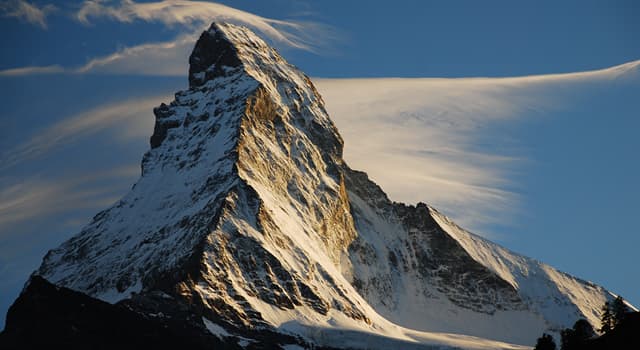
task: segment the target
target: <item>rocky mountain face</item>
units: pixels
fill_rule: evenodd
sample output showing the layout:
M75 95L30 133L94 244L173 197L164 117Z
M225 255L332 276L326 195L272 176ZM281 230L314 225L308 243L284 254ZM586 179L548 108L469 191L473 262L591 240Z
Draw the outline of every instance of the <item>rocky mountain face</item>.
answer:
M80 233L48 253L20 297L25 300L59 296L60 287L88 298L111 314L126 310L132 319L154 320L141 328L165 327L174 330L175 320L198 339L212 339L228 347L282 348L323 346L341 348L430 348L513 349L521 347L502 342L532 345L543 331L556 332L583 317L597 325L600 306L612 296L603 288L563 273L534 260L520 256L460 228L436 210L422 203L412 206L392 202L366 174L349 168L342 158L343 141L309 78L290 64L249 29L229 24L213 24L199 39L189 59L189 89L175 94L175 100L154 109L156 120L149 151L143 156L141 177L126 196L110 208L98 214ZM13 309L13 319L25 319ZM39 317L30 309L29 317Z

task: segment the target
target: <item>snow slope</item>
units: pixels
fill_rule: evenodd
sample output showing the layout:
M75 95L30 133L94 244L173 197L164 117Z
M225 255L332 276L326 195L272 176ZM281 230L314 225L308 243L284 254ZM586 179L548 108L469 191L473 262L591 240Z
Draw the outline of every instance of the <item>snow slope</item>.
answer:
M522 347L503 342L531 345L544 330L556 331L583 316L593 322L599 307L611 295L600 287L559 272L533 260L521 257L463 230L427 205L408 206L390 202L382 190L362 173L351 170L342 159L343 142L311 81L247 28L226 24L214 24L199 39L190 58L189 89L176 93L174 102L155 108L156 122L150 148L142 160L142 175L129 193L112 207L96 215L80 233L47 254L36 273L55 283L113 303L123 300L173 300L193 312L203 327L218 337L236 336L245 346L269 332L294 336L300 346L308 343L357 348L425 348L514 349Z
M613 296L603 288L592 283L575 278L537 261L511 252L494 243L465 231L436 210L421 203L414 207L391 202L380 188L368 179L365 173L349 171L347 185L354 219L359 236L351 247L356 278L352 281L359 291L378 312L395 323L412 329L460 333L523 344L534 344L537 337L543 332L554 333L571 326L578 318L585 318L595 326L599 324L600 307Z
M605 301L610 300L613 295L600 286L577 278L557 270L536 260L513 253L498 245L464 230L434 209L430 208L432 215L439 225L461 245L470 255L473 259L484 264L488 268L516 288L525 302L547 320L547 328L558 331L571 325L579 318L585 318L593 325L597 326L600 322L600 310Z

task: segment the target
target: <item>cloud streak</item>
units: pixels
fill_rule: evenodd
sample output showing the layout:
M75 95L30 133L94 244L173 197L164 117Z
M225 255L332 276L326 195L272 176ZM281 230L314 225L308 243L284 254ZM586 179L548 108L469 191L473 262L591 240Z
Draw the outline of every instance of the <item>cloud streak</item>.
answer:
M557 99L554 95L567 91L578 91L585 84L639 76L640 60L605 69L586 72L503 78L461 78L457 79L423 78L313 79L326 103L326 107L345 140L345 158L352 167L365 171L386 190L393 200L416 203L421 200L442 209L464 226L481 231L485 225L508 222L517 207L518 195L508 189L518 185L513 182L513 171L525 161L512 152L496 153L495 149L506 149L514 145L502 135L491 135L494 126L524 118L542 117L562 108L572 101ZM491 149L483 149L483 144L491 144Z
M57 65L52 65L48 66L32 66L24 67L2 70L0 72L0 77L11 77L31 75L56 74L54 73L64 73L65 69L61 66Z
M122 180L129 180L140 174L139 166L124 166L119 168L87 174L76 174L72 176L63 176L56 178L45 178L37 176L10 183L4 178L5 185L0 188L0 230L8 232L7 228L17 226L21 223L36 219L41 219L46 216L63 212L70 213L79 210L93 209L97 210L109 205L116 201L126 187L122 185Z
M17 18L47 30L47 24L46 17L57 9L54 5L46 5L39 7L24 0L7 0L0 3L0 14L2 17L13 18Z
M15 68L0 71L0 77L35 75L58 73L77 74L86 74L90 73L105 74L172 76L184 76L188 68L188 57L201 31L206 29L212 21L230 22L246 26L260 33L275 44L314 52L328 41L335 41L335 35L329 26L309 21L278 20L264 17L216 3L197 1L166 1L143 3L125 0L120 2L108 1L85 1L75 15L78 21L90 26L95 19L103 18L129 24L134 21L157 22L169 26L180 26L182 33L170 41L150 42L126 47L107 55L90 59L85 65L73 67L64 67L57 65Z
M13 77L54 74L101 74L124 75L171 76L183 76L187 74L188 68L188 56L194 45L197 34L193 33L188 35L182 35L171 41L142 44L124 48L110 54L92 59L82 66L74 67L64 67L59 65L39 66L31 66L0 70L0 77Z
M186 76L188 69L188 59L190 51L193 49L197 35L194 33L187 35L182 35L172 41L153 43L149 43L125 48L109 55L93 59L83 66L72 70L73 73L81 74L87 73L122 74L139 75Z
M455 218L465 226L476 228L489 222L504 220L509 207L515 202L515 195L502 189L510 183L501 170L516 160L507 156L477 152L473 135L485 133L490 123L509 119L527 109L530 104L525 96L515 96L493 78L480 83L476 80L430 79L383 79L320 79L315 82L326 103L326 107L345 140L345 160L354 168L366 171L390 196L392 200L413 203L423 201L442 209L448 214L456 213Z
M330 33L329 27L311 22L272 19L260 16L217 3L212 2L175 0L144 3L140 3L130 0L123 0L118 3L92 0L85 1L75 17L82 23L89 24L92 18L106 18L126 23L130 23L136 20L140 20L148 22L158 22L168 26L181 25L194 29L202 29L213 21L219 21L230 22L245 25L282 44L300 49L312 51L320 44L320 40Z
M151 110L163 101L168 100L168 96L163 95L140 98L99 106L72 116L65 118L41 131L36 133L27 141L6 152L0 157L2 165L0 169L7 169L19 163L33 159L65 145L115 126L119 126L117 137L134 138L148 137L152 129L153 121Z

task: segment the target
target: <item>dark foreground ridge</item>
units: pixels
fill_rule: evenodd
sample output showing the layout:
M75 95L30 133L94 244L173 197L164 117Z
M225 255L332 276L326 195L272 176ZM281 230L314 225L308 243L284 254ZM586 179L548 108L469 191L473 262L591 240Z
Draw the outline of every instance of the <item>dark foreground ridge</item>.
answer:
M208 349L227 350L244 349L238 345L239 337L216 337L203 328L200 323L193 321L185 310L181 312L172 312L172 318L164 317L161 313L156 317L151 317L135 310L142 306L133 301L122 302L113 305L63 287L58 287L37 276L33 276L24 291L11 307L7 315L5 330L0 333L0 349L40 349L44 348L63 349L178 349ZM582 345L581 350L633 350L640 349L640 312L628 313L624 321L614 330L600 337L593 339ZM296 339L263 338L258 342L251 342L245 349L282 349L282 345ZM318 350L332 350L327 347L313 347ZM304 342L296 343L305 346Z
M150 318L133 311L125 304L110 304L69 289L55 286L39 276L33 276L26 288L7 313L6 328L0 336L0 348L5 349L53 348L62 349L184 348L195 349L240 349L235 345L228 344L203 330L193 327L187 318Z
M6 350L21 349L186 349L192 350L207 349L225 350L248 349L282 349L286 344L310 347L305 342L295 338L269 332L255 332L246 335L253 339L235 336L215 336L208 331L187 308L172 302L161 305L161 300L138 299L134 298L115 304L110 304L66 288L55 286L39 276L33 276L25 289L11 307L7 313L5 330L0 334L0 349ZM148 312L149 304L156 310L164 310L170 317L160 311L152 317ZM313 347L318 350L333 350L327 347ZM239 346L243 339L247 342L245 347Z

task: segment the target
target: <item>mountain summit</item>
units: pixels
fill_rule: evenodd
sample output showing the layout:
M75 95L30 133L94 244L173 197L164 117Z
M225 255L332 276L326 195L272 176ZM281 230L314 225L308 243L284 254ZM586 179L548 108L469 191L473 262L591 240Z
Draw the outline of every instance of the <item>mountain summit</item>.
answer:
M531 345L542 332L557 332L583 317L596 326L600 307L612 295L597 285L567 275L537 261L516 254L460 228L436 210L422 203L414 206L391 202L383 191L362 172L351 170L342 159L343 141L309 78L290 64L248 28L229 24L213 24L199 39L189 59L189 89L175 94L175 100L154 109L156 120L149 151L143 156L141 177L128 194L110 208L97 214L81 232L47 254L9 314L6 329L20 329L25 312L46 313L25 307L41 300L31 295L47 294L51 299L80 300L99 315L111 305L134 324L153 322L148 334L157 326L194 339L214 339L225 347L286 348L290 346L346 348L406 348L427 349L436 346L481 349L520 349L511 343Z

